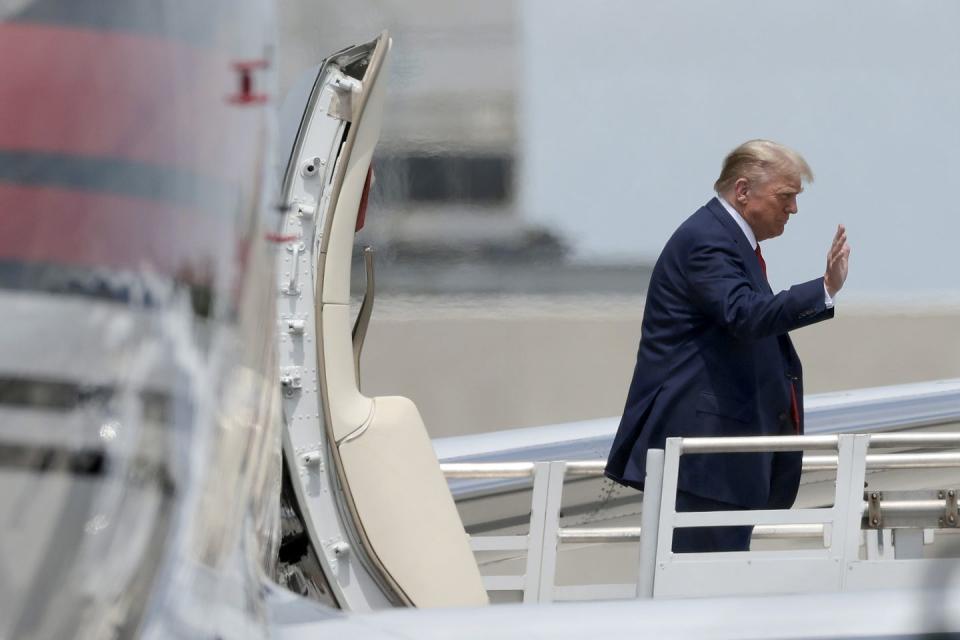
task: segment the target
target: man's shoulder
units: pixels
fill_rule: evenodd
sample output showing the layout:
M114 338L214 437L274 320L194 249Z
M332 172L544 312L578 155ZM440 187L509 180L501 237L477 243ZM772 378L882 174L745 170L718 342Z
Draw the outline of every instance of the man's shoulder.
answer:
M721 221L720 215L730 215L721 209L717 208L722 206L715 198L698 209L683 222L674 233L668 244L687 246L691 244L707 243L712 244L731 241L732 237Z

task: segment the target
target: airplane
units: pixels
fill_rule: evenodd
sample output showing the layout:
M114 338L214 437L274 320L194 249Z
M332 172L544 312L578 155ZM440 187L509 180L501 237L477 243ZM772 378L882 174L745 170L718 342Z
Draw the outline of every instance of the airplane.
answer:
M176 38L90 33L90 24L49 27L51 13L75 19L67 5L37 3L34 18L4 23L2 42L38 64L4 82L6 94L38 108L44 86L67 91L77 68L91 70L92 104L77 101L77 120L41 111L31 118L0 100L5 174L0 254L5 329L0 340L0 465L4 533L0 547L0 637L440 638L455 637L573 637L609 633L711 637L893 637L958 631L952 574L930 588L807 592L799 595L642 599L538 605L493 605L455 499L517 497L510 479L450 490L438 457L447 464L592 458L612 434L610 421L433 442L413 401L399 397L366 397L361 391L360 355L373 307L375 281L369 256L365 298L355 319L351 317L350 269L356 231L366 223L371 164L383 113L383 73L391 47L389 33L327 57L280 115L279 145L289 155L277 195L269 189L269 62L259 41L238 39L248 57L227 63L198 54L191 20L174 22ZM861 392L852 400L822 399L824 423L846 416L848 427L942 428L957 423L960 382L946 381L921 388ZM151 67L153 75L129 78L133 88L120 106L97 63ZM207 14L242 30L269 13L261 3L216 6ZM124 127L162 97L174 113L154 128ZM114 137L92 136L81 126L93 112ZM476 519L513 518L518 508L494 504ZM215 131L176 128L192 114ZM95 17L121 21L142 14L104 11ZM193 100L194 77L213 78ZM940 460L934 487L956 461ZM840 451L851 441L826 433Z

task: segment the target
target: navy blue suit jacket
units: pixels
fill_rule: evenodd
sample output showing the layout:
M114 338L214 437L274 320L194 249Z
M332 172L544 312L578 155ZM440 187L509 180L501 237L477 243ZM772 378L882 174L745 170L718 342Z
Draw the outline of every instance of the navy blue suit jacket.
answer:
M800 410L800 434L803 429L803 392L801 363L786 332L832 317L834 311L825 307L823 277L800 284L774 295L746 236L716 197L689 217L667 242L653 270L647 294L637 361L623 416L608 459L606 475L619 483L643 489L647 449L664 447L667 437L789 435L797 432L791 413L791 380L795 384ZM787 508L793 503L799 485L801 453L713 454L683 455L678 488L702 497L751 508Z

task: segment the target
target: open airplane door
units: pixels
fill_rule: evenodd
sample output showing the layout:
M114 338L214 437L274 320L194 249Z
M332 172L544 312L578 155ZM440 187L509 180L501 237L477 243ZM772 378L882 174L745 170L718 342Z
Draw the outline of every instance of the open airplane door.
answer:
M383 70L391 42L385 31L373 42L344 50L325 61L316 76L290 157L283 182L284 221L276 237L281 245L279 315L281 370L287 427L284 446L290 483L301 518L336 604L344 608L358 610L394 605L431 606L478 605L488 600L466 535L418 411L411 400L400 397L367 397L359 390L359 354L373 291L369 291L357 326L352 332L350 306L350 274L355 232L366 201L372 155L380 133L384 96Z

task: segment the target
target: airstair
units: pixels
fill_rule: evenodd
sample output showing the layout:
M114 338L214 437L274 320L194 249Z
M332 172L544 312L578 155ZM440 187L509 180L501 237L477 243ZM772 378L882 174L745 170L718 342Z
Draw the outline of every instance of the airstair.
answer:
M960 532L959 486L937 486L919 489L871 488L875 477L889 472L900 478L931 471L960 469L960 433L879 433L799 436L726 438L669 438L665 450L650 451L640 526L602 527L561 527L564 484L573 479L602 476L604 460L491 463L447 463L442 466L447 478L525 478L533 484L528 531L517 535L472 535L470 542L475 554L499 552L526 558L522 574L484 576L484 585L495 602L497 592L520 592L524 603L578 600L696 597L785 593L818 593L890 588L909 588L937 584L960 566L960 558L941 557L954 540L949 534ZM804 474L835 474L832 496L822 505L782 510L679 513L674 509L680 460L683 455L767 451L802 451ZM558 560L565 547L576 545L633 545L637 580L629 583L557 584ZM674 529L684 527L753 525L752 550L744 552L677 554L670 551Z

